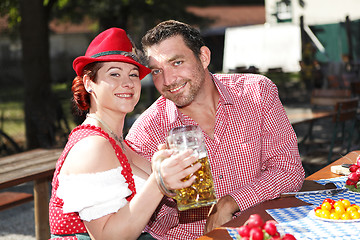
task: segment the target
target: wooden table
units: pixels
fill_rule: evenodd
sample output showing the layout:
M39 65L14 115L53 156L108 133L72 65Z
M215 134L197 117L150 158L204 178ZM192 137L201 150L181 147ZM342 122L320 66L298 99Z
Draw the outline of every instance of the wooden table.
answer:
M285 110L289 119L290 123L294 126L300 124L306 123L310 123L320 119L332 117L335 113L332 111L327 111L323 110L321 111L316 111L310 108L299 108L285 107Z
M295 129L297 125L304 124L308 124L306 133L298 141L299 145L300 144L304 143L307 139L312 139L312 132L314 123L318 120L326 118L330 118L334 116L335 112L333 111L326 111L324 110L320 111L316 111L310 108L298 108L284 107L290 122L294 128Z
M0 158L0 189L8 188L14 186L27 182L34 181L34 204L35 226L36 240L42 240L49 239L50 235L49 228L49 217L48 213L49 195L49 180L50 182L55 168L55 164L63 149L36 149Z
M259 214L263 219L265 221L273 219L268 213L267 215L266 209L284 208L301 206L309 204L300 200L295 197L283 197L272 200L266 201L249 209L245 211L238 217L230 221L221 227L238 227L244 224L251 214ZM326 179L330 178L339 177L340 175L332 173L330 170L331 166L336 165L340 165L346 163L355 163L357 158L360 154L360 150L351 152L315 173L308 177L306 179L301 190L301 191L314 190L325 189L325 187L313 181L314 180ZM229 235L225 229L218 228L199 238L199 240L233 240Z

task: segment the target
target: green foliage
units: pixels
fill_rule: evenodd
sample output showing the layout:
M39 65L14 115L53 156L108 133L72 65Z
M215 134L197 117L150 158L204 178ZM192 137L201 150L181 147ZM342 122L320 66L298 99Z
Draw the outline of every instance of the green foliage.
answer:
M60 8L64 8L69 2L69 0L58 0L58 7Z
M360 181L355 185L346 185L344 186L350 190L350 191L355 192L359 192L360 194Z
M0 3L0 16L3 17L7 17L8 25L10 30L16 30L18 27L20 23L21 19L21 17L19 13L19 4L18 0L1 0Z
M125 28L132 34L136 33L143 34L143 32L139 33L141 24L145 24L142 30L151 28L157 23L164 20L173 19L186 22L190 24L195 23L200 27L206 26L211 21L196 16L186 11L186 6L202 6L232 4L263 4L263 0L250 1L244 0L240 1L236 0L209 0L205 1L199 0L185 0L179 1L157 0L78 0L74 1L68 0L44 0L43 3L49 14L49 20L56 18L61 21L80 23L83 19L85 15L98 22L98 29L94 29L96 32L113 26ZM19 0L0 0L0 16L8 16L9 27L15 31L18 30L19 23L21 22L21 17L19 14Z
M96 0L85 0L69 1L63 0L64 4L59 7L59 3L52 12L51 16L58 19L71 19L72 22L79 23L85 15L100 22L100 30L115 26L130 29L137 27L139 20L150 25L144 27L151 27L157 22L168 19L188 20L192 22L198 21L201 22L201 18L196 17L186 11L186 6L202 4L204 1L195 0L191 1L187 0L179 1L157 0L104 0L100 1Z

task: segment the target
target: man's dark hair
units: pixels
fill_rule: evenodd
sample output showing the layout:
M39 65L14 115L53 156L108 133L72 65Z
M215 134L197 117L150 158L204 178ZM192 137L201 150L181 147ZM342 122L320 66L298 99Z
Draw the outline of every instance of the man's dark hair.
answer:
M187 24L173 20L170 20L162 22L153 28L149 30L146 34L142 39L142 46L145 51L147 48L159 43L171 37L178 36L178 35L182 36L185 43L193 52L196 56L200 56L200 48L205 45L199 31Z

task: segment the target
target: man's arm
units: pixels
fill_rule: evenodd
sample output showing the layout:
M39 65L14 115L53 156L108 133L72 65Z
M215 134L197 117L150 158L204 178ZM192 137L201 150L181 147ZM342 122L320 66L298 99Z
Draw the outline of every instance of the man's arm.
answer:
M228 194L221 198L216 206L210 212L205 230L206 232L222 225L232 219L233 215L238 211L242 211L261 202L278 197L280 193L290 191L296 191L301 188L305 175L302 166L297 146L297 140L293 129L287 118L285 111L278 97L276 86L271 83L270 86L267 81L264 85L260 83L261 87L263 119L261 138L261 156L259 160L261 163L261 175L248 184Z
M222 225L231 220L233 216L233 213L238 212L239 210L238 204L236 202L231 196L227 195L218 200L217 204L216 204L211 208L206 224L205 228L204 233L205 234L213 229Z

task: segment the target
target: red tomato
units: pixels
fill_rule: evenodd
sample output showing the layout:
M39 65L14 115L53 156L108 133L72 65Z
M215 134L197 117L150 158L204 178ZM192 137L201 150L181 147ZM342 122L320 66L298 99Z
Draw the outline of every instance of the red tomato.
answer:
M356 173L359 178L360 176L360 168L359 168L354 172Z
M356 170L360 167L354 164L352 165L350 165L349 170L351 172L356 172Z
M354 182L358 182L359 181L359 177L356 172L351 172L348 176L348 180L350 180Z
M244 225L238 228L237 229L238 232L241 237L249 237L250 235L250 227L248 225Z
M262 230L258 227L255 227L251 229L250 232L250 239L255 240L263 240L264 235Z
M346 185L354 185L357 183L353 181L352 181L349 179L346 180Z
M250 228L253 228L257 227L262 228L264 224L264 223L260 215L258 214L254 214L250 215L250 216L248 220L248 223L246 224L248 224Z
M296 240L296 239L293 235L286 233L288 234L286 234L281 238L284 240Z
M263 228L270 236L274 236L277 232L276 223L274 220L269 220L268 222L267 220Z

